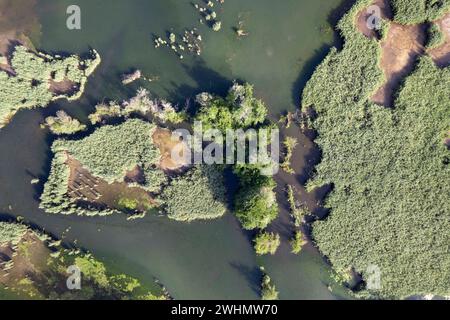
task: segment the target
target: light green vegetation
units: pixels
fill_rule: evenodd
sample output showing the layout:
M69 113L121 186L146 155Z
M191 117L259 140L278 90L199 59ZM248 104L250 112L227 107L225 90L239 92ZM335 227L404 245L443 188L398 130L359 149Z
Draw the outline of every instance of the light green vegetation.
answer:
M320 249L330 260L336 270L347 270L350 266L366 280L368 275L366 271L369 265L377 265L381 271L381 290L370 294L386 298L402 298L417 294L450 295L450 256L448 252L450 220L450 187L449 152L444 143L444 136L449 129L450 117L449 101L450 93L450 68L438 69L428 56L421 58L414 71L406 80L399 92L392 110L368 103L368 99L384 78L378 67L379 48L377 43L366 38L354 29L353 19L355 15L368 1L361 1L339 23L347 42L341 52L333 50L318 68L304 90L303 107L314 107L318 115L313 125L319 134L316 142L323 152L322 162L317 166L317 173L308 186L309 190L329 183L334 187L326 202L326 206L332 210L328 218L313 225L313 237ZM409 1L396 1L397 4L414 5Z
M171 123L176 124L183 122L187 119L186 113L181 111L177 111L173 105L167 101L160 99L151 99L150 93L145 89L140 88L137 92L136 96L120 104L116 102L103 103L96 105L96 111L88 117L93 125L101 122L110 118L127 117L133 114L137 114L143 116L149 116L161 124Z
M0 284L4 284L9 290L24 298L40 299L77 300L103 299L120 300L124 299L145 300L166 299L167 295L162 288L158 288L155 283L151 285L152 289L146 285L141 284L138 280L125 274L113 272L102 262L98 260L89 253L84 253L77 249L66 249L61 246L61 241L54 241L48 236L29 229L25 225L0 222L0 235L12 234L9 240L3 237L2 244L10 246L6 253L12 251L10 263L0 265L0 273L2 277ZM68 290L67 282L73 271L69 271L69 266L76 266L81 272L80 290Z
M17 245L22 237L27 231L27 229L24 225L20 224L15 224L4 222L0 222L0 246L2 246L6 244L11 243L14 245Z
M127 210L136 210L139 204L139 202L137 199L125 198L120 198L118 201L118 205L124 209Z
M216 97L206 93L199 94L196 99L200 106L200 109L195 118L195 120L202 122L203 128L206 129L212 128L224 131L228 129L238 129L254 128L263 124L266 120L267 112L267 108L262 101L254 97L253 88L250 84L246 83L242 85L235 83L230 89L226 98Z
M297 231L295 234L294 238L290 241L292 249L292 253L297 254L299 254L301 251L303 247L307 242L302 232L301 231Z
M16 46L10 60L10 64L13 71L12 75L0 69L0 101L2 101L0 108L0 128L6 125L17 111L25 108L40 107L44 107L52 101L61 98L66 98L70 100L75 100L79 98L83 92L87 79L93 72L101 61L100 57L95 51L93 52L94 58L82 61L78 56L72 56L65 58L56 58L39 53L29 52L24 46ZM51 81L55 83L63 82L70 82L76 87L71 93L65 94L59 94L52 92Z
M426 45L428 49L431 49L436 48L445 43L445 39L444 35L437 24L432 23L429 27L427 31L428 35L428 40Z
M127 171L131 171L137 166L143 169L146 180L144 187L150 191L157 191L165 180L164 174L160 170L160 174L155 174L154 166L159 162L161 156L158 148L153 144L152 135L156 127L150 123L135 119L131 119L118 126L104 126L98 129L91 135L81 140L76 141L62 140L58 140L53 146L54 151L59 152L63 151L67 152L82 164L89 172L95 176L105 180L109 183L118 182L122 182Z
M276 289L275 285L272 282L271 278L265 273L264 268L261 268L262 273L263 271L263 276L261 284L261 299L264 300L278 300L278 297L279 293Z
M416 0L412 1L408 0L391 0L391 5L394 12L394 20L402 24L414 24L426 22L435 20L450 10L450 0Z
M69 116L66 112L62 111L58 111L55 117L47 117L45 121L46 124L49 128L52 133L57 135L61 135L65 134L68 135L76 133L82 131L86 130L86 126L80 123L79 120L73 118Z
M296 138L290 137L286 137L283 143L284 147L285 147L286 151L285 157L283 163L281 164L281 168L287 173L291 174L295 174L295 171L292 169L291 164L291 160L293 155L293 151L298 144L298 142Z
M294 220L294 223L296 227L300 227L304 221L305 216L309 214L309 212L303 205L299 205L295 199L294 189L291 185L287 185L287 199L290 207L290 211L291 215Z
M240 181L240 186L235 198L235 210L237 218L239 219L244 229L250 230L258 228L263 229L269 225L278 215L278 206L274 190L276 183L272 177L261 175L259 168L247 166L245 167L239 167L235 169L235 173L238 177Z
M254 247L257 254L258 255L264 255L269 254L274 255L276 252L280 244L280 238L279 234L272 233L266 232L260 232L262 233L258 234L254 241Z
M51 149L55 154L52 164L50 175L45 185L41 200L40 207L50 213L89 215L106 215L116 212L112 210L99 210L95 208L82 209L68 197L68 187L70 171L67 161L69 155L80 162L82 166L95 176L104 180L109 183L118 182L123 182L127 172L139 166L142 170L145 182L138 187L150 192L158 192L163 184L167 183L167 178L162 170L156 168L160 158L159 150L153 145L152 134L155 128L153 124L136 119L132 119L116 126L103 126L86 138L76 141L63 139L55 141Z
M164 206L169 218L180 221L189 221L201 219L214 219L222 216L226 211L226 192L224 184L223 173L219 167L204 165L192 168L188 173L172 180L169 186L165 188L162 195L162 199Z

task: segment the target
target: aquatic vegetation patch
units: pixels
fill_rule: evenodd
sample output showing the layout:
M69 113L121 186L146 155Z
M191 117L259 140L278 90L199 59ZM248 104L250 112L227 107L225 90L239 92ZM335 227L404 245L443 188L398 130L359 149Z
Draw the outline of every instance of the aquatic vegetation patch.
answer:
M226 190L224 184L223 172L219 167L205 165L192 168L189 172L172 180L169 186L165 188L162 194L162 199L164 206L169 218L180 221L204 220L213 219L223 216L226 211Z
M281 242L279 234L272 233L266 232L260 232L254 240L254 247L257 255L265 255L267 254L274 255L279 247Z
M391 5L394 12L394 20L399 23L404 24L414 24L433 21L437 19L450 10L450 0L416 0L412 1L408 0L391 0Z
M0 70L0 99L2 103L0 107L0 128L6 125L17 111L21 109L27 109L35 107L45 107L52 101L62 98L72 100L76 100L82 95L87 79L95 70L101 60L97 52L93 51L91 59L83 60L76 56L71 56L64 58L58 56L54 57L44 54L31 52L23 46L16 46L9 60L10 64L8 71ZM60 92L59 88L63 83L64 90Z
M58 135L70 135L87 129L86 125L80 123L80 121L71 117L64 111L61 110L56 113L56 116L47 117L45 120L45 124L53 134Z
M381 272L379 288L363 291L359 294L388 298L403 298L413 295L435 294L445 296L450 294L450 258L448 254L450 206L448 199L450 192L449 150L443 143L450 121L449 101L450 91L450 68L438 69L429 57L421 57L412 74L408 76L398 92L392 109L380 107L369 102L370 95L384 79L377 65L379 58L379 49L376 42L366 38L355 30L353 22L356 13L367 1L361 1L339 23L347 42L341 52L333 50L318 68L306 87L303 96L303 107L313 107L318 114L312 125L319 132L316 141L322 152L322 160L313 179L308 183L308 190L325 185L332 185L333 189L325 203L331 212L328 218L313 224L313 237L319 248L330 260L336 270L346 270L350 267L361 275L366 284L370 283L370 266L377 266Z
M33 299L89 300L104 299L119 300L123 299L146 300L167 299L168 296L164 289L153 283L149 285L143 284L138 280L126 274L112 272L110 268L91 254L75 248L68 249L62 246L60 241L55 241L45 234L32 230L25 225L14 223L0 222L0 234L2 238L0 248L0 285L4 286L6 290L13 292L22 298Z

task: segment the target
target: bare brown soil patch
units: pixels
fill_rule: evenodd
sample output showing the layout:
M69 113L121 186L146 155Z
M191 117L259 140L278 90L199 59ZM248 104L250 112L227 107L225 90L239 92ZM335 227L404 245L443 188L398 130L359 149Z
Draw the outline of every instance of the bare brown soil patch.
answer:
M356 26L359 31L367 37L373 39L378 39L379 35L377 30L369 28L368 23L367 23L372 13L367 11L367 7L357 14ZM371 4L379 7L381 11L381 18L387 20L392 20L392 10L388 0L376 0Z
M137 211L147 211L149 206L156 206L157 202L150 193L139 187L131 187L125 182L119 182L110 184L103 180L92 175L89 171L82 167L81 163L72 157L68 156L67 164L69 165L70 171L69 183L68 188L69 196L75 200L81 205L94 205L100 209L107 208L122 210L117 202L122 198L138 200ZM137 169L128 173L127 176L130 177L138 173Z
M172 133L170 130L159 128L157 128L154 133L152 137L154 144L160 149L161 157L159 165L162 170L167 171L173 171L181 169L189 164L190 159L186 159L188 154L187 147L184 143L180 144L182 142L172 140ZM180 155L179 159L173 159L172 154L172 150L177 150L173 148L180 148Z
M49 82L50 86L50 91L55 95L69 95L69 96L76 92L79 89L75 82L69 80L65 80L60 82L56 82L50 78Z
M424 25L408 25L408 26L392 23L386 38L381 44L382 52L380 66L386 78L386 82L382 85L371 99L375 103L389 107L393 105L393 94L399 86L403 78L413 71L414 64L418 56L424 54L425 51L424 46L426 37Z
M438 26L444 36L445 42L440 46L436 48L429 50L428 53L439 67L446 67L450 65L450 12L443 17L435 22Z

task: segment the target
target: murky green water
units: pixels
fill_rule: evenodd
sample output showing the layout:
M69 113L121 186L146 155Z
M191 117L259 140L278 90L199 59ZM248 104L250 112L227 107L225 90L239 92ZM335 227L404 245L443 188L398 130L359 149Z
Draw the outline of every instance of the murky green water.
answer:
M256 258L251 245L251 236L243 232L235 218L230 214L216 221L185 224L171 221L163 217L149 217L129 223L124 217L90 218L55 216L46 214L38 209L37 199L43 185L32 186L29 181L38 175L44 181L49 169L51 137L38 127L44 117L62 108L85 121L95 102L105 99L122 99L130 97L139 86L144 86L156 95L183 103L200 91L224 92L234 78L255 83L256 94L268 104L274 116L287 109L293 110L298 103L301 88L316 65L333 42L333 34L327 21L330 12L340 5L341 0L226 0L224 5L216 8L224 29L216 34L198 23L199 16L189 1L179 0L38 0L38 9L43 31L37 45L39 49L51 52L86 53L89 47L97 49L104 59L100 68L90 80L84 98L74 103L61 102L46 109L20 112L9 126L0 131L0 212L12 216L21 216L70 243L76 239L80 245L128 272L144 280L160 279L174 297L180 299L257 299L260 276L258 265L263 264L273 279L283 299L329 299L336 298L327 289L329 279L325 263L314 248L308 247L298 256L290 254L287 241L292 228L285 209L273 228L283 235L283 245L274 257ZM153 48L152 34L165 34L168 30L178 33L197 26L204 39L204 51L201 57L187 57L182 62L170 50ZM147 77L159 77L158 81L149 83L141 80L125 88L120 84L120 75L132 68L140 68ZM66 7L77 3L82 9L82 31L71 31L66 28ZM304 149L298 152L296 162L303 167L311 146L303 137ZM242 20L250 36L239 39L232 29Z

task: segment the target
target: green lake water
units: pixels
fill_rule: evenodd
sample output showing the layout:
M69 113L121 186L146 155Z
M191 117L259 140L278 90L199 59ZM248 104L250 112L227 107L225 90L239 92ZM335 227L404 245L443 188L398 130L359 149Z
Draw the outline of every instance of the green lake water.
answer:
M309 246L298 256L291 254L288 241L293 229L286 209L282 208L280 217L272 228L282 235L283 243L276 256L256 258L251 242L252 235L244 232L232 214L227 214L224 218L209 222L179 223L163 217L149 216L141 220L130 222L120 215L98 218L49 215L38 209L38 199L43 184L34 186L29 183L35 176L45 180L49 170L51 137L38 126L46 116L61 108L84 121L96 102L108 99L122 100L130 97L142 85L155 95L183 104L201 91L224 93L234 78L254 83L256 95L266 102L274 117L286 110L293 110L298 106L301 89L313 70L336 40L329 23L329 15L342 4L340 0L226 0L224 5L215 7L222 24L222 31L216 33L198 22L200 17L189 1L179 0L38 0L38 13L42 29L41 37L33 39L38 49L51 53L61 52L83 54L93 47L102 55L103 62L89 82L82 100L71 103L61 101L46 108L19 112L10 125L0 131L0 213L9 216L20 216L69 243L75 242L120 269L143 280L152 281L154 277L159 279L175 299L258 299L260 279L259 265L264 265L276 285L282 299L334 299L343 296L331 294L327 287L330 281L327 266L315 248ZM185 28L197 27L203 38L204 49L201 57L187 57L182 61L168 49L153 48L152 34L165 35L168 30L180 35ZM72 4L80 5L82 15L82 30L71 31L66 28L66 8ZM141 80L127 87L121 85L119 75L134 68L142 70L145 76L159 78L151 83ZM312 146L305 137L300 137L302 142L294 162L300 169L307 166ZM242 20L250 36L239 39L232 29ZM314 196L300 191L306 202L315 202ZM278 181L286 181L293 178L280 176Z

